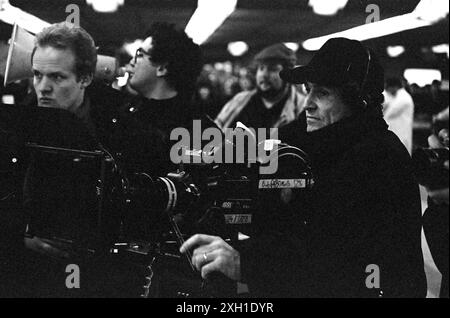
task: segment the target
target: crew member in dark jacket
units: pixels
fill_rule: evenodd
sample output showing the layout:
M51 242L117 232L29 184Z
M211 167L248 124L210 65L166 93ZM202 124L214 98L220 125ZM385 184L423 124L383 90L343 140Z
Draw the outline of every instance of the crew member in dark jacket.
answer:
M421 247L421 209L418 185L414 179L408 152L394 134L388 131L381 113L383 82L383 71L374 55L359 42L337 37L326 42L307 66L295 68L281 73L283 79L297 84L304 83L307 90L306 105L307 133L299 132L297 145L309 154L315 183L311 191L298 199L295 207L279 209L267 217L265 229L237 246L231 246L218 237L196 234L181 247L182 252L193 249L192 261L205 278L213 272L220 272L231 279L247 283L251 294L262 297L425 297L426 288Z
M128 69L129 75L129 86L140 94L123 107L120 126L124 132L119 135L113 142L113 148L125 148L127 153L123 152L119 160L131 171L145 171L154 175L165 175L176 167L170 161L170 150L175 142L170 140L170 135L173 129L181 127L188 127L192 125L192 120L198 116L191 103L196 81L201 69L201 54L200 47L189 38L184 31L176 29L174 25L166 23L154 23L146 33L141 47L137 50L134 58L130 61ZM142 151L143 147L147 151Z
M170 133L172 129L186 126L192 116L189 102L195 80L200 71L200 50L184 32L176 30L173 25L163 23L152 26L142 47L136 53L132 66L130 84L141 96L119 107L124 99L119 93L101 86L91 87L91 83L96 59L95 45L90 35L80 28L57 24L45 29L37 35L32 60L38 107L29 113L30 125L27 130L32 132L33 141L41 145L89 151L102 150L112 155L123 177L128 177L137 172L144 172L154 176L163 176L175 168L169 156L171 146ZM61 166L51 164L45 160L34 160L28 170L25 186L25 204L31 219L27 244L32 249L53 256L73 256L47 240L42 241L34 231L37 223L49 230L45 224L47 220L54 222L59 216L62 222L53 229L64 237L65 225L72 226L76 220L87 227L89 222L83 218L94 212L92 202L96 203L94 178L69 169L64 161ZM123 221L126 238L151 239L163 230L155 216L148 212L149 207L138 201L134 207L130 205L125 214L129 218ZM50 289L38 291L40 296L139 296L140 289L134 294L97 288L102 284L99 278L88 291L86 282L81 293L61 293ZM74 226L83 233L94 232L83 226ZM64 280L59 280L59 288L66 292ZM62 267L57 273L61 277L67 276Z

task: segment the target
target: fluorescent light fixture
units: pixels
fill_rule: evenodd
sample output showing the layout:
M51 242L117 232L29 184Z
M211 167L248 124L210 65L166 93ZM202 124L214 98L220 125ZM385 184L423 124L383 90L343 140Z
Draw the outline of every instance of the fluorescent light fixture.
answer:
M95 11L105 13L109 13L116 12L118 9L120 5L121 7L124 3L124 0L86 0L87 4L92 6Z
M440 71L435 69L415 69L411 68L413 69L406 69L404 72L404 76L405 78L410 84L415 83L420 86L424 86L433 82L433 80L437 80L441 81L442 80L442 76Z
M5 104L9 105L13 105L15 104L15 100L14 95L7 94L9 95L3 95L2 98L2 103Z
M416 14L417 18L431 23L435 23L444 18L448 15L449 11L449 2L445 0L421 0L412 13Z
M39 32L44 28L51 25L49 23L42 20L18 8L11 5L8 0L0 0L0 20L8 24L14 25L16 22L19 26L28 31L35 34Z
M225 20L235 9L238 0L198 0L197 8L192 16L185 29L186 34L193 39L194 43L199 44L199 45L205 42Z
M335 0L331 1L327 0L310 0L308 4L309 6L313 8L314 13L321 15L331 16L336 14L337 12L345 7L348 1L349 0Z
M299 46L300 45L296 42L285 42L284 45L288 48L295 52L298 50Z
M227 48L229 53L233 56L241 56L247 52L249 47L248 46L246 42L241 41L237 41L235 42L229 42Z
M432 47L432 51L435 53L441 54L446 53L447 57L449 57L449 45L448 43L444 43L442 44L436 45Z
M386 48L387 52L387 53L391 58L395 58L399 56L405 52L405 48L404 47L399 45L400 46L389 46Z
M137 39L133 42L129 43L127 42L123 44L123 49L132 57L134 57L136 50L142 46L143 40L141 39Z
M425 21L419 20L411 13L403 15L368 24L366 24L340 32L320 37L309 39L303 42L302 45L306 50L318 50L329 38L342 37L362 41L383 36L430 25L430 23Z
M359 26L340 32L320 37L309 39L303 42L302 45L306 50L318 50L328 39L338 37L345 37L351 39L362 41L369 39L376 38L412 29L428 26L436 22L436 17L444 17L448 14L448 1L442 0L421 0L413 12L406 14ZM435 5L431 7L423 7L426 5L430 5L431 2ZM444 1L447 5L443 5ZM429 19L433 16L432 20Z

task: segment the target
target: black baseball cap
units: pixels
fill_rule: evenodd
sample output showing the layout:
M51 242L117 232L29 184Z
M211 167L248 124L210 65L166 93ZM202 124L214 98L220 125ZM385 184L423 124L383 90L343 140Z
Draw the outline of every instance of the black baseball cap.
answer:
M332 38L327 41L315 54L308 65L282 70L279 76L284 80L291 83L298 84L309 82L325 85L336 86L341 86L347 83L357 83L360 89L364 86L363 91L373 93L382 93L384 88L384 72L375 55L358 41L345 38Z

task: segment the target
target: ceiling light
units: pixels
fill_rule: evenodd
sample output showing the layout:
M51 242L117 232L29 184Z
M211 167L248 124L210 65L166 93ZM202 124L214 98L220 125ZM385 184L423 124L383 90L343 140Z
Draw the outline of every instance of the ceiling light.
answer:
M395 58L399 56L405 52L405 48L404 47L399 45L400 46L389 46L386 48L387 52L387 53L391 58Z
M244 54L248 51L248 46L246 42L241 41L237 41L235 42L231 42L229 43L227 48L229 53L234 56L241 56Z
M348 1L349 0L335 0L331 1L327 0L310 0L308 4L309 6L313 8L314 13L321 15L331 16L336 14L337 12L345 7Z
M290 49L295 52L298 50L299 46L300 45L296 42L285 42L284 45Z
M30 32L35 34L39 32L44 28L51 25L49 23L42 20L18 8L11 5L8 0L0 0L0 20L8 24L13 25L16 23L21 27L26 30Z
M303 42L302 45L306 50L318 50L328 39L338 37L343 37L360 41L363 41L369 39L376 38L408 30L431 25L429 22L417 19L412 13L406 14L363 25L340 32L320 37L309 39Z
M436 45L432 47L432 50L434 53L441 54L445 53L447 56L448 58L449 56L449 45L448 43L444 43L442 44Z
M92 6L95 11L105 13L111 13L117 11L119 7L120 6L124 4L124 0L86 0L87 4Z
M8 5L9 4L9 0L0 0L0 11L3 10L4 6Z
M186 34L193 39L194 43L199 44L199 45L205 42L225 20L235 9L238 0L198 0L197 8L192 16L185 29Z
M435 23L439 21L447 16L449 12L449 2L445 0L421 0L414 10L413 12L417 17L417 18L431 23Z
M406 69L404 72L404 76L407 81L411 84L415 83L420 86L424 86L430 84L435 80L441 81L442 80L442 76L440 71L435 69Z
M413 12L401 15L356 27L340 32L320 37L309 39L303 42L302 45L306 50L318 50L328 39L338 37L345 37L351 39L362 41L370 39L384 36L412 29L428 26L436 22L440 19L447 16L449 11L449 6L448 1L442 0L421 0L420 2L413 11Z

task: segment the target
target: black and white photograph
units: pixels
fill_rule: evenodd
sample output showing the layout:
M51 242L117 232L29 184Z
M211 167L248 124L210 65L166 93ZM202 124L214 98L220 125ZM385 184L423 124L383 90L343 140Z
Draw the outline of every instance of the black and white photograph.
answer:
M91 298L151 299L167 313L194 313L206 316L215 313L284 313L281 299L390 298L449 298L449 2L445 0L0 0L0 299L82 299Z

